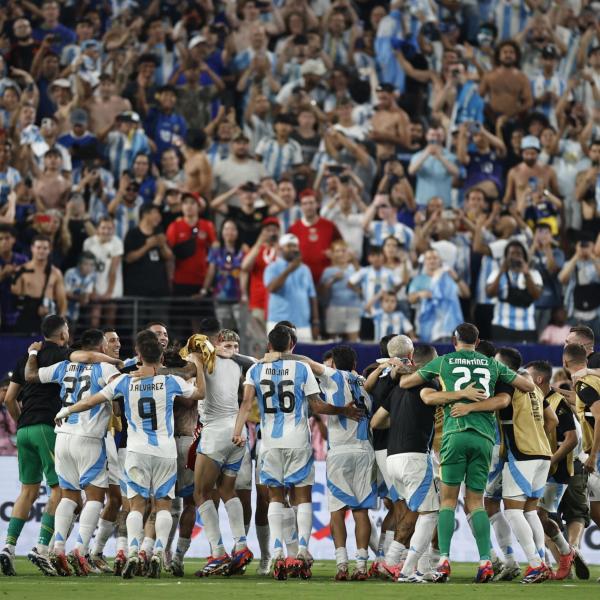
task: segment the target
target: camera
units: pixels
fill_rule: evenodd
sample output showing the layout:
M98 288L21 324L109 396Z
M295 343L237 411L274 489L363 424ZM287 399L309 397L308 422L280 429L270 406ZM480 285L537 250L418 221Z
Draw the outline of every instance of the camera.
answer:
M480 133L479 132L481 128L481 124L478 122L471 122L469 125L469 130L470 134Z
M331 165L327 165L327 169L331 175L339 175L344 171L344 167L340 165L336 165L335 164Z
M513 270L519 270L521 269L523 265L523 261L520 259L512 259L509 263L509 267Z
M339 179L340 179L340 183L344 184L348 184L349 183L351 179L349 175L341 175Z

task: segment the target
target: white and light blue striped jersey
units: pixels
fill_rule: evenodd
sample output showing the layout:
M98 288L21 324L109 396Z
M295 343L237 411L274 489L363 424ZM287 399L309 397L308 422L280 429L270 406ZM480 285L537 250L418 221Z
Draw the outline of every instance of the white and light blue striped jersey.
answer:
M566 83L565 79L557 74L553 74L550 78L547 78L541 73L530 79L533 98L536 99L540 98L548 92L554 93L559 99L564 95L566 88ZM537 111L543 113L554 127L557 127L557 123L555 111L555 107L550 103L545 103L537 106Z
M386 238L393 235L400 243L404 245L406 249L410 249L412 245L414 237L414 231L409 227L402 223L396 223L390 224L384 221L374 221L369 224L368 233L369 241L372 246L382 246Z
M525 290L526 288L525 276L521 273L509 271L500 278L497 300L494 310L494 314L492 325L494 325L515 331L532 331L536 330L535 316L535 303L533 302L526 308L512 305L505 301L509 292L509 276L512 287ZM543 280L538 270L530 269L531 277L535 284L541 287L543 286ZM489 276L487 283L489 284L493 282L497 276L499 271L497 267Z
M261 419L261 447L266 449L277 448L305 448L310 446L310 432L308 422L308 397L320 392L319 386L311 370L301 362L290 360L280 360L273 363L261 363L251 366L246 375L245 385L254 386Z
M13 189L21 182L21 176L19 171L13 167L7 166L5 171L0 172L0 207L4 205L8 200L8 196Z
M254 153L262 158L262 162L268 174L278 181L282 174L292 170L293 167L302 164L303 160L301 145L296 141L290 138L283 146L279 144L276 139L268 138L263 138L258 143Z
M120 373L114 366L107 363L100 363L90 364L65 361L46 367L40 368L38 374L41 383L58 383L61 387L61 397L63 406L69 406L94 395L107 385L111 378ZM110 404L105 403L96 405L87 411L71 414L61 425L56 427L55 432L101 439L105 436L112 411Z
M396 335L401 334L405 335L414 330L414 327L410 320L400 311L388 313L381 310L373 312L372 318L374 327L374 340L380 340L383 336L394 334Z
M341 415L329 415L327 420L328 436L328 448L336 448L346 446L360 446L371 445L369 434L369 421L372 410L372 401L369 395L364 389L364 378L351 372L325 367L324 373L318 377L325 402L334 406L342 407L352 402L365 411L365 416L358 422Z
M498 32L498 42L513 38L524 29L527 21L531 17L532 13L525 0L499 0L496 4L494 15L494 19Z
M174 427L173 408L175 397L180 396L188 398L194 394L195 387L178 376L172 375L160 375L139 379L125 375L121 375L100 391L109 401L120 397L124 398L124 410L128 425L126 450L166 458L177 458L177 450L174 435Z
M128 358L123 361L123 367L124 369L128 369L135 366L140 362L137 356L133 356L135 357Z
M383 291L392 291L400 283L391 269L384 267L377 269L371 266L363 267L350 277L349 284L360 286L362 294L362 299L365 304L370 301L374 296ZM378 301L374 304L373 308L380 309L380 302Z

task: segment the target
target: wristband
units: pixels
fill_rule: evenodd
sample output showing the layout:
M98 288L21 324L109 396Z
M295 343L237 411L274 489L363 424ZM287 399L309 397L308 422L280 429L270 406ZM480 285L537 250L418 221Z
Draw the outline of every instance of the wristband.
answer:
M38 354L38 350L30 350L28 353L29 356L37 356Z

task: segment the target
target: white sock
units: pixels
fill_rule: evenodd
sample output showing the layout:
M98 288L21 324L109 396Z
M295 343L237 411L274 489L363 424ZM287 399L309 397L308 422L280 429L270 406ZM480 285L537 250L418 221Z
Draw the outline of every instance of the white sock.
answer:
M344 547L335 548L336 567L337 565L338 569L341 565L347 565L348 563L348 558L347 551L345 547Z
M415 529L410 541L410 547L401 572L406 575L411 575L414 571L418 563L419 559L428 548L432 538L435 529L437 525L438 513L423 514L419 515L415 525Z
M140 545L144 534L143 531L143 514L138 511L130 511L127 517L126 523L127 529L128 551L129 555L138 553L140 549Z
M113 532L115 527L115 523L101 518L98 521L98 527L94 541L94 546L93 555L101 555L107 543Z
M247 547L243 514L243 507L240 500L237 496L232 498L225 503L225 508L229 519L230 527L235 543L235 551L237 551Z
M269 525L256 525L256 533L259 545L260 553L261 560L268 559L270 558L270 530Z
M369 514L369 518L371 525L371 532L369 542L369 547L376 556L378 551L378 542L379 538L377 526L374 520L373 520Z
M504 555L504 558L506 562L511 564L515 562L514 555L514 551L512 545L512 534L510 526L502 511L499 511L490 517L490 522L493 528L498 545Z
M288 556L295 556L298 552L298 535L296 519L296 511L291 507L284 507L283 512L283 534Z
M530 526L533 533L534 542L538 553L543 560L545 553L545 535L543 526L536 510L535 510L525 512L524 514L526 519Z
M385 554L384 550L386 534L387 533L383 528L380 532L377 544L376 556L382 560Z
M309 541L312 531L313 514L312 509L312 503L302 503L297 506L298 541L298 553L307 553Z
M117 553L121 550L122 550L127 553L128 547L128 541L127 537L119 536L117 539L116 548Z
M558 549L560 554L564 556L570 554L571 550L570 546L561 532L559 531L556 535L551 538L556 545Z
M506 509L504 512L507 520L510 525L513 532L524 552L531 567L539 567L541 563L541 559L537 551L533 538L533 533L529 524L526 519L522 509Z
M383 554L385 555L387 552L392 542L394 541L395 532L392 528L392 530L387 530L385 533L383 547Z
M179 560L183 560L185 554L189 548L191 543L191 539L179 537L177 542L176 551L176 555Z
M173 518L169 510L159 510L156 515L156 521L155 525L156 533L156 539L153 550L154 550L154 554L162 554L168 542L169 535L173 522Z
M362 570L366 570L366 566L368 557L368 549L365 548L363 549L358 548L356 556L356 563L357 569Z
M272 556L283 556L283 511L284 507L283 503L277 502L269 502L268 511L268 519L271 536L272 547L273 549Z
M77 506L76 502L67 498L62 498L57 507L55 513L55 536L54 551L57 553L63 553L65 550L65 544L68 537L71 525L73 521L74 513Z
M102 502L96 501L87 501L85 504L80 516L79 523L79 531L76 545L76 549L84 556L88 553L89 545L90 540L95 529L101 514L103 505Z
M206 535L211 547L212 556L216 557L224 555L224 549L221 538L221 534L219 524L219 519L217 510L212 500L208 500L198 507Z
M385 562L387 565L394 566L399 564L403 557L406 552L406 547L401 543L394 540L390 545L387 552L385 556Z
M155 542L155 539L147 536L143 538L143 541L141 546L140 551L144 551L146 554L148 559L150 559L153 553L154 546Z

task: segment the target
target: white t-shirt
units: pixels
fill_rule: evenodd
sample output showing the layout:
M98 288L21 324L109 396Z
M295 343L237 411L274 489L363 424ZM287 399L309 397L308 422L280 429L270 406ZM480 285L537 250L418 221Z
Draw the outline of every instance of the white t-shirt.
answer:
M117 257L122 257L124 253L124 249L122 240L115 236L107 243L101 243L97 235L95 235L86 239L83 246L83 250L91 252L96 258L96 290L98 294L103 294L107 291L109 283L109 274L112 258ZM115 285L113 291L112 298L119 298L123 296L122 260L120 261L117 269Z
M205 373L206 389L206 394L201 406L201 422L205 425L224 418L236 417L239 411L238 394L240 379L242 373L241 368L234 360L225 358L217 357L214 370L212 374Z

